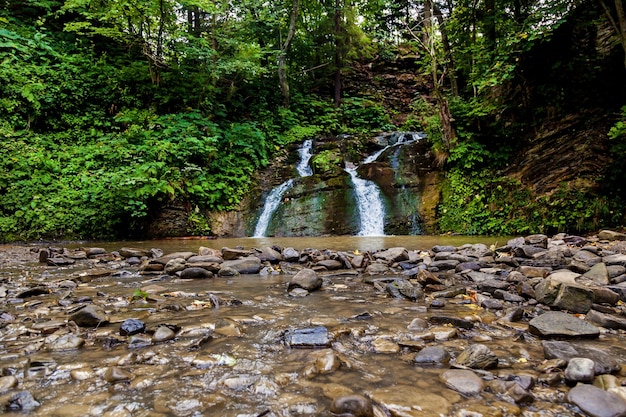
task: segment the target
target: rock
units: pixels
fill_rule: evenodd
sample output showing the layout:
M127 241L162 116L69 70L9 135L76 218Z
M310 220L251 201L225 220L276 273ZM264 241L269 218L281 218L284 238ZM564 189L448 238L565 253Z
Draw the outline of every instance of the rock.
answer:
M135 348L141 348L146 347L152 345L152 339L150 336L143 334L142 335L141 333L130 336L128 340L128 347L132 349Z
M408 280L401 278L397 278L388 283L385 288L390 295L396 298L401 298L405 297L413 301L423 298L424 294L420 286L420 288L413 286Z
M566 382L573 385L579 382L593 382L595 375L595 371L594 369L595 365L593 360L586 358L576 358L571 358L565 370L564 375Z
M375 262L367 266L365 270L365 273L371 275L381 275L385 274L389 272L389 269L387 265L382 263Z
M400 247L394 247L380 252L374 253L373 256L376 259L382 259L388 263L391 264L391 263L404 261L409 259L408 252L406 248Z
M607 287L592 287L590 288L594 295L594 303L598 304L602 304L615 305L620 301L620 295L616 292L612 290Z
M199 267L187 267L181 271L180 278L183 279L207 279L213 277L213 273L206 269Z
M490 298L486 298L479 304L484 308L494 310L502 310L503 308L503 303L499 300L494 299Z
M151 340L155 343L159 343L175 339L175 332L171 328L167 326L161 325L156 328Z
M454 396L446 395L446 397L436 394L430 392L423 387L416 385L408 385L399 384L389 387L385 387L376 389L368 393L374 403L378 404L386 410L386 413L381 412L376 416L413 417L448 416L452 407L452 403L460 400L460 396L456 392Z
M75 350L81 348L85 344L85 340L82 338L73 334L67 334L58 338L48 345L48 348L52 351L60 351Z
M300 253L295 249L291 247L286 247L283 251L282 255L284 260L290 262L296 262L298 261L300 257Z
M223 258L221 256L207 255L196 255L187 259L188 264L203 263L218 263L218 264L223 262Z
M626 415L626 401L619 396L613 393L605 391L592 385L584 384L581 384L571 389L568 394L567 398L569 402L574 404L580 408L583 412L592 417L620 417Z
M586 316L586 320L594 324L605 328L626 330L626 318L611 315L602 313L595 310L590 310Z
M188 259L196 255L192 252L184 251L182 252L175 252L155 258L150 262L158 263L162 263L160 264L166 265L173 260L180 259L184 261L185 264Z
M594 363L594 371L596 375L618 372L621 368L620 363L613 356L598 349L577 344L576 346L568 342L562 341L542 341L545 359L556 359L564 361L568 361L575 357L591 359Z
M472 370L466 370L452 369L441 373L440 378L447 387L465 396L472 396L480 394L484 388L484 384L481 378L476 375Z
M436 253L441 252L452 252L456 251L456 248L453 246L448 246L436 245L432 247L432 251Z
M480 344L474 344L465 349L455 360L455 365L476 369L489 369L496 368L499 362L497 357L486 345Z
M372 347L376 353L383 354L392 354L400 352L400 346L396 343L390 340L383 338L376 338L372 343Z
M456 267L460 262L456 260L441 260L439 261L434 261L429 265L428 266L429 270L443 271L446 270L455 269Z
M137 319L132 318L126 320L120 325L120 329L119 331L120 335L124 336L128 336L133 335L144 332L146 327L145 323Z
M547 312L529 321L529 331L537 336L549 338L554 337L570 337L595 338L599 336L600 332L598 328L587 322L569 314L561 312Z
M83 327L97 327L103 324L107 324L109 320L103 308L99 306L95 305L88 305L74 313L70 316L70 320L74 321L78 326Z
M235 270L241 274L256 274L260 272L261 266L261 260L253 255L246 257L234 260L225 260L221 265L221 269L227 268L231 268Z
M321 266L328 270L336 270L340 269L344 266L343 263L337 260L332 259L328 259L326 260L322 260L317 262L316 264L317 266Z
M18 380L15 376L11 375L6 375L8 376L4 376L0 377L0 393L3 393L17 387L19 385L19 381Z
M235 260L244 257L248 257L252 255L252 252L248 250L238 249L234 249L226 247L225 247L221 249L223 259L227 261L230 260Z
M308 291L316 291L322 287L323 281L317 274L314 270L310 269L303 269L292 277L288 284L288 290L289 290L295 287L304 289Z
M151 257L151 251L147 249L136 248L128 247L123 247L118 251L120 255L121 256L125 258L135 257L139 258L144 257Z
M110 383L114 383L122 381L127 381L133 378L133 374L121 368L116 366L112 366L107 369L104 374L104 380Z
M626 234L614 231L608 230L603 230L598 233L598 238L604 240L614 241L617 240L621 241L626 240Z
M285 333L285 340L286 344L291 347L302 348L329 347L331 342L328 330L322 326L317 327L292 330Z
M407 327L408 330L413 331L422 331L427 329L428 327L428 322L424 319L420 318L416 318L411 321L411 322Z
M1 399L7 402L4 404L0 403L0 411L4 411L3 409L16 411L29 412L33 411L42 404L36 400L29 391L20 391L11 394L7 397Z
M583 286L575 284L562 283L556 298L551 306L574 313L587 313L591 308L594 301L594 294L592 290Z
M589 251L583 249L576 252L573 258L573 260L581 262L588 267L592 267L597 264L602 262L602 258L596 254Z
M427 320L432 324L443 325L451 325L454 327L466 329L471 329L474 327L474 323L468 320L456 317L446 316L440 316L436 315L431 317Z
M616 265L626 266L626 254L614 254L616 255L611 255L603 257L603 261L607 266Z
M48 266L67 266L75 264L77 262L73 259L61 257L51 257L53 258L48 258L47 257L46 262Z
M70 371L70 378L75 381L83 381L88 379L92 379L95 377L95 373L91 368L87 367L82 367L84 368L74 369Z
M374 417L374 412L371 400L360 395L350 395L334 399L330 407L330 412L334 415L350 417Z
M311 362L304 371L305 376L309 378L319 375L331 374L337 370L341 365L340 359L332 349L322 349L324 350L313 352L310 356Z
M240 275L238 271L230 267L221 267L221 268L218 272L218 276L223 277L231 277Z
M548 245L548 238L546 235L540 234L536 234L534 235L526 236L524 239L525 243L529 245L535 246L547 249Z
M259 258L263 262L269 262L275 264L283 260L283 257L280 252L271 247L264 247L260 249L256 249L257 254L256 252L255 256Z
M450 355L444 347L440 346L427 346L415 355L413 362L420 365L425 366L437 366L446 365L450 360Z
M183 258L174 258L172 259L171 259L165 264L164 269L165 272L170 275L173 275L184 270L187 266L186 260Z

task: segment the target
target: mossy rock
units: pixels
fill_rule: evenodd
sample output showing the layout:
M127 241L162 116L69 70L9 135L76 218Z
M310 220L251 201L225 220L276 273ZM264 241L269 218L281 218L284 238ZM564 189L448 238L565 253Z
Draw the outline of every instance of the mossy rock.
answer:
M339 176L343 173L343 158L339 149L333 149L325 150L312 157L311 163L314 174L318 175L325 179L331 178Z

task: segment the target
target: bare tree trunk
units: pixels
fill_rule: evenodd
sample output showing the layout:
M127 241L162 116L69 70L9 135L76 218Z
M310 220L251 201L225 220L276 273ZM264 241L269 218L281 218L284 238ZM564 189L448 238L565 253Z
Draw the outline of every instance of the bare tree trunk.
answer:
M281 93L283 100L283 105L286 109L289 105L290 99L290 89L287 74L287 54L290 48L295 33L297 18L299 11L299 0L293 0L293 4L290 23L286 40L283 44L277 58L277 62L279 82Z
M438 22L441 35L442 44L446 60L445 66L450 82L451 92L454 97L458 97L459 93L459 89L455 71L455 65L449 40L445 23L442 12L437 4L433 2L433 12Z
M450 150L455 137L455 135L447 99L443 95L441 91L441 81L439 75L438 61L436 52L434 32L432 19L433 13L433 4L432 0L424 0L425 15L424 24L424 31L427 36L426 41L424 45L431 58L431 71L433 79L434 93L442 126L442 141L445 150Z

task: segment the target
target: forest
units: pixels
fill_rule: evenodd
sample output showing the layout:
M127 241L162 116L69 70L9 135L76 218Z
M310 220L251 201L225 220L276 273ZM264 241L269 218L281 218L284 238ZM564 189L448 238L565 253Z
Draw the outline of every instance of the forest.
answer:
M261 170L290 146L307 138L395 130L424 130L445 176L437 215L440 232L479 234L505 234L564 231L581 233L603 227L619 227L625 223L626 188L626 17L622 0L170 0L2 0L0 18L0 240L140 238L148 222L161 207L174 201L187 208L191 234L212 234L205 217L206 212L237 210ZM540 184L544 175L525 173L532 147L553 140L556 131L573 144L576 136L594 149L579 166L570 167L549 186ZM423 83L402 113L385 102L383 92L359 87L354 68L392 68L402 56ZM555 153L581 154L575 145ZM543 172L554 168L549 160L542 167Z

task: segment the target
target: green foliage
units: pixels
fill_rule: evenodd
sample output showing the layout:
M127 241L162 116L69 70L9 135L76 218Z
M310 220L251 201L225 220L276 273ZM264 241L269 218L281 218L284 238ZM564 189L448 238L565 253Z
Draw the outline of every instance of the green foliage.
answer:
M314 173L323 176L334 176L337 172L341 170L341 165L343 161L337 149L331 149L329 150L325 150L314 155L311 161L312 167Z
M576 232L595 230L600 227L619 224L621 210L618 202L609 200L590 191L563 184L552 194L536 199L531 190L521 185L518 181L505 176L495 175L489 168L475 171L470 175L459 169L454 169L448 173L442 195L442 203L439 207L440 227L443 231L451 231L464 234L478 234L507 235L537 233Z

